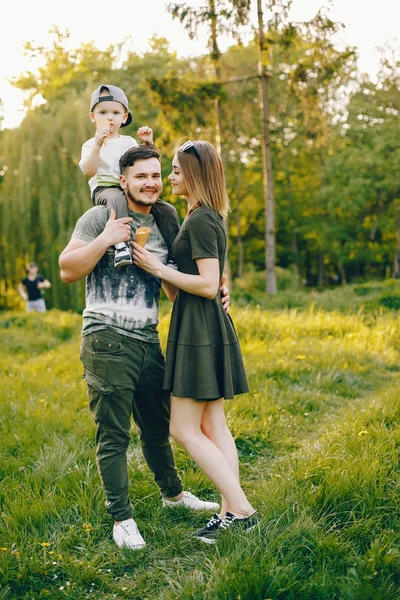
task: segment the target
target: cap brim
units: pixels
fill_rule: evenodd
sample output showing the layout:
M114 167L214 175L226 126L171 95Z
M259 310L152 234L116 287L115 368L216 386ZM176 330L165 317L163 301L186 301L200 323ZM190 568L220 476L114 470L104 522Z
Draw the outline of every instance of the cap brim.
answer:
M126 121L126 122L121 125L121 129L123 127L125 127L129 126L132 122L132 116L130 112L128 112L128 117Z

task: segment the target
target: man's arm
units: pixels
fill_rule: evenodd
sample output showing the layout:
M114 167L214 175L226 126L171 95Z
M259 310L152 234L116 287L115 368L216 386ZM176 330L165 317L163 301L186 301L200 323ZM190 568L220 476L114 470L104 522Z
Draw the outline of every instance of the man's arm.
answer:
M225 275L222 275L219 289L221 301L225 312L228 313L230 312L230 295L229 290L225 283L226 279Z
M72 238L67 246L61 254L59 259L60 273L61 278L64 283L72 283L81 280L91 273L108 248L120 242L127 241L130 239L130 228L129 223L133 219L129 217L115 219L115 211L111 208L111 215L107 222L103 231L93 240L89 242L76 238Z

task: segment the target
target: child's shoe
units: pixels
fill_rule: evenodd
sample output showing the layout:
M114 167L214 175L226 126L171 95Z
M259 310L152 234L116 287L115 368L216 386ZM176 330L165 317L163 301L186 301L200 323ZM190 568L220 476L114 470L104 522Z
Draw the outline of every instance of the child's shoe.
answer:
M114 267L119 267L131 264L133 264L131 251L128 243L123 242L115 245L114 263Z

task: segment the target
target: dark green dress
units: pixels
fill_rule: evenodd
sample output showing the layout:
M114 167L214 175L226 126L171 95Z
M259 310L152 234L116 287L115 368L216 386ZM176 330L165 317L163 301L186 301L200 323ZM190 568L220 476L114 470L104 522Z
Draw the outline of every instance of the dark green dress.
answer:
M233 398L234 395L247 392L248 388L239 342L231 318L224 311L219 294L212 300L188 293L180 290L173 307L167 347L164 389L171 391L175 397L189 397L200 401ZM223 272L226 250L226 237L222 219L214 210L201 206L187 216L173 244L171 252L175 258L179 271L189 274L199 275L196 259L205 258L219 258L220 277Z

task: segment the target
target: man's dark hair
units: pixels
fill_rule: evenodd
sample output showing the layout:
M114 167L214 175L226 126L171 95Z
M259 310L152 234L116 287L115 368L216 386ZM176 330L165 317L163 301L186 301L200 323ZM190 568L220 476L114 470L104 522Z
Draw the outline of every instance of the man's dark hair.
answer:
M139 145L141 146L131 148L122 155L119 161L120 170L122 175L126 169L134 165L136 161L149 159L155 157L161 162L161 155L159 151L153 146L146 144Z

